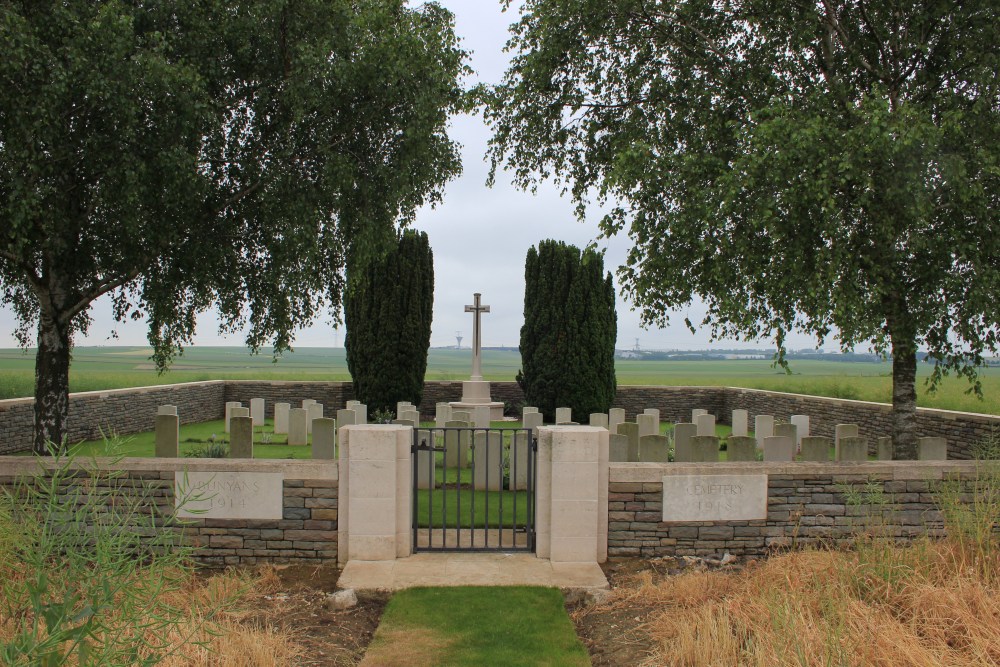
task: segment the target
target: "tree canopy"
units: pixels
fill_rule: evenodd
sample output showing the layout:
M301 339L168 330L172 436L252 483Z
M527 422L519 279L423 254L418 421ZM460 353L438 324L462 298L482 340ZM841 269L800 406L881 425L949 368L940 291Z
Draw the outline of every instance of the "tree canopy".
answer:
M528 250L525 265L524 323L519 334L522 369L516 377L528 404L536 406L549 422L554 421L557 407L570 407L575 421L586 424L590 413L609 411L617 391L614 356L617 333L614 286L610 274L604 274L603 255L590 248L581 251L576 247L552 240L545 240Z
M215 305L227 332L247 328L247 344L255 350L269 341L278 353L290 346L294 329L326 311L339 318L345 264L382 248L422 205L440 200L443 184L461 170L457 146L446 134L447 117L465 105L459 79L466 69L450 13L433 3L414 8L402 0L209 0L194 3L75 0L0 0L0 204L0 295L19 317L18 338L27 347L36 331L36 448L61 439L68 406L67 381L72 333L87 330L91 302L111 293L117 320L147 319L155 363L162 369L193 335L196 314Z
M645 324L666 326L670 312L700 298L709 310L703 322L716 337L775 340L781 355L786 334L794 330L814 335L819 343L834 334L844 349L863 343L893 357L894 444L898 457L914 458L917 349L927 349L935 364L934 380L954 370L974 381L985 352L997 350L1000 309L1000 21L995 1L979 0L958 3L838 0L618 0L527 0L509 46L516 54L502 84L486 93L486 118L495 131L490 150L494 168L509 167L523 188L550 177L562 183L584 212L590 198L612 205L601 226L608 236L625 229L634 245L619 273L624 291L641 310Z
M385 254L349 271L344 310L347 332L345 343L347 364L352 380L355 398L367 404L371 413L379 410L394 412L397 402L408 401L420 406L430 344L433 309L434 281L433 254L426 233L407 230Z

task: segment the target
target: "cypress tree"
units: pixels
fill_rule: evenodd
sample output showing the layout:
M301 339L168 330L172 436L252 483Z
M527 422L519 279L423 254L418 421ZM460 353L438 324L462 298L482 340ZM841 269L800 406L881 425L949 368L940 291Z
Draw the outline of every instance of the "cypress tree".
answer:
M524 323L521 330L520 349L523 367L516 377L527 402L538 407L548 421L553 421L556 407L571 407L574 421L585 423L590 412L606 412L613 402L616 389L614 354L617 332L614 286L609 272L605 276L602 255L593 249L583 250L553 240L545 240L528 250L525 266Z
M398 401L411 401L415 406L420 404L430 342L434 289L433 256L426 233L406 230L386 254L349 273L344 315L347 332L345 339L346 356L356 398L369 406L369 410L394 410Z

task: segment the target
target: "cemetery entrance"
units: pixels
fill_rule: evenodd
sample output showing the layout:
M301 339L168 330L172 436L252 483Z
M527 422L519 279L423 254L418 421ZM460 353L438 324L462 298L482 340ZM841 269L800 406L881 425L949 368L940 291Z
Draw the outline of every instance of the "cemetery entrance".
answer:
M535 552L535 503L537 442L532 429L514 428L476 428L464 426L458 427L415 429L412 448L413 516L413 551L466 551Z

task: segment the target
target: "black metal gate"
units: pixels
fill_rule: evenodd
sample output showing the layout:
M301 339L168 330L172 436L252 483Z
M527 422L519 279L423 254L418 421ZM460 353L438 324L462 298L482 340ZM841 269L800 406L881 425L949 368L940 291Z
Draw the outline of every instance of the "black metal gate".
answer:
M413 551L466 551L535 552L535 501L537 444L531 428L415 428L412 449L413 475Z

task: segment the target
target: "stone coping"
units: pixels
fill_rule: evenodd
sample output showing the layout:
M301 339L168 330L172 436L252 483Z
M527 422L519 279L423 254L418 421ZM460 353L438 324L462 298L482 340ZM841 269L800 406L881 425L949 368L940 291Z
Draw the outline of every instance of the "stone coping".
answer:
M943 479L945 474L958 473L973 473L990 465L985 462L951 460L947 461L823 462L757 462L721 463L611 463L609 478L610 483L661 483L664 476L685 475L723 475L756 474L799 476L827 475L852 477L864 479L872 476L893 479L911 479L916 480Z
M135 457L117 458L101 457L95 459L83 458L75 460L72 466L77 469L86 469L96 467L101 470L122 470L136 472L281 472L286 480L327 480L336 481L339 477L337 460L244 459L214 459ZM18 456L0 456L0 475L10 475L14 476L34 474L38 471L39 462L48 469L56 467L54 459L39 460L34 457Z
M208 380L177 383L106 389L82 392L73 392L69 394L70 399L89 398L106 398L110 396L133 393L148 393L158 391L168 391L188 387L218 385L230 382L229 380ZM0 407L19 404L34 404L34 397L20 397L0 400Z

